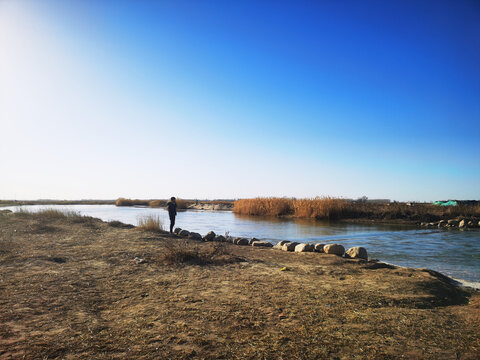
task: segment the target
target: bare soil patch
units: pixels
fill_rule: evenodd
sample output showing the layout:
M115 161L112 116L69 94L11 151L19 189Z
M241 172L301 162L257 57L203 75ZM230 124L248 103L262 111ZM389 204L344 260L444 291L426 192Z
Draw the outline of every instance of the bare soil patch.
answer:
M480 297L478 293L452 285L448 279L432 271L399 268L361 261L343 259L332 255L308 253L287 253L276 250L229 244L191 243L168 234L147 232L78 216L56 217L2 213L0 217L0 359L85 359L345 359L476 359L480 357Z

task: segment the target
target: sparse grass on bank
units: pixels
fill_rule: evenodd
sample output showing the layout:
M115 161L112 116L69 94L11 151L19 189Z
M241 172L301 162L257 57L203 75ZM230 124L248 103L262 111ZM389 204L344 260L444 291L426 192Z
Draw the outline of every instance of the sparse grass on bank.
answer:
M302 218L325 219L346 219L399 220L432 221L460 216L477 218L480 217L480 205L469 206L465 205L445 207L428 204L415 204L412 206L405 203L391 203L381 204L349 201L344 199L328 198L330 197L307 199L283 198L269 197L271 198L263 198L243 199L235 201L233 210L236 214L247 215L274 216L292 216Z

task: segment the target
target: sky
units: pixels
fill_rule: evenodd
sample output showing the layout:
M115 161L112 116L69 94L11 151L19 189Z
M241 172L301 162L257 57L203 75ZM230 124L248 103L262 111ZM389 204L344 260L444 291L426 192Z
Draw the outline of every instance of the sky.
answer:
M384 198L401 201L430 201L444 199L480 199L480 3L476 1L393 1L128 1L0 0L0 199L84 199L147 198L230 199L261 196Z

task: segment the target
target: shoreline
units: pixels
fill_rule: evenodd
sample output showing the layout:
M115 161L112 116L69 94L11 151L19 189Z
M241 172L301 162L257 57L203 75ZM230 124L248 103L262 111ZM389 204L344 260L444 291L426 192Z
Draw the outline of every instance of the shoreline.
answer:
M332 220L329 222L336 223L334 222L343 223L354 223L374 225L376 224L383 225L395 225L408 226L414 229L422 229L422 227L417 227L411 224L391 222L382 222L362 221L356 218L355 221L351 221L347 219L348 220ZM457 282L463 286L470 287L479 290L480 288L480 281L473 281L465 279L457 278L452 275L445 274L441 271L430 269L431 271L435 271ZM410 267L397 264L393 262L392 263L379 260L383 263L391 265L402 268L411 269L423 269L423 267ZM191 210L196 211L218 211L220 210L204 209L182 209L178 211L187 211ZM142 209L149 209L152 207L137 205L130 207ZM265 240L274 245L275 245L275 240ZM309 243L322 243L322 240L318 240ZM284 218L293 219L297 218L290 216L285 216ZM65 206L72 205L86 205L84 204L65 204ZM450 229L441 229L444 231L453 231ZM99 218L94 218L102 221L106 221ZM131 225L136 226L136 223L130 223ZM303 241L299 240L290 240L293 241L299 241L303 243ZM111 204L99 204L102 205L113 205ZM48 204L51 205L60 205L58 204ZM479 230L477 229L467 229L470 230ZM2 211L0 207L0 214ZM45 205L43 204L36 204L39 205ZM84 216L90 216L88 215L81 215ZM312 220L313 222L316 220Z

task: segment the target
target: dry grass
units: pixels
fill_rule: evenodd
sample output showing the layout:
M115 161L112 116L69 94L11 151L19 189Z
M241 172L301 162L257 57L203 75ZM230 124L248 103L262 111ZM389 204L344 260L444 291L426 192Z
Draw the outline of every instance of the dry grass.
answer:
M149 200L131 199L122 198L118 198L115 203L116 206L149 206Z
M137 229L144 231L160 232L164 231L163 225L162 221L158 215L147 215L138 219L138 224Z
M327 197L323 198L304 199L286 198L271 198L263 198L243 199L235 201L233 211L238 214L247 215L274 216L282 216L289 215L302 218L329 219L356 219L389 220L432 221L462 216L468 218L480 218L480 206L469 206L443 207L430 204L415 204L411 206L405 203L392 203L384 204L366 203L350 201L343 199L331 198Z
M165 264L172 265L183 265L187 264L202 265L219 265L234 262L238 260L228 252L225 243L214 243L210 242L207 244L201 244L187 240L179 239L171 244L160 257Z
M45 209L38 211L32 211L26 208L20 208L16 213L22 214L31 215L35 214L35 216L44 220L49 219L53 219L74 218L81 218L82 216L77 212L70 210L62 210L50 208Z
M285 252L224 243L226 255L246 260L199 265L185 256L182 263L169 264L167 251L179 238L114 227L95 219L94 224L73 222L71 218L51 218L47 224L57 230L53 233L36 232L34 225L43 222L36 214L2 214L0 221L0 359L305 359L478 359L480 348L480 295L453 286L441 276L427 271L389 267L322 254ZM209 243L195 243L199 251L219 259L222 253L208 248ZM135 257L146 259L144 263L134 262ZM285 265L290 271L279 271Z
M165 200L153 200L149 201L149 207L153 207L156 208L161 207L165 207L167 205L167 201Z
M275 216L289 215L293 214L293 199L289 198L279 198L270 197L266 198L243 199L235 201L233 211L235 213L245 215Z

